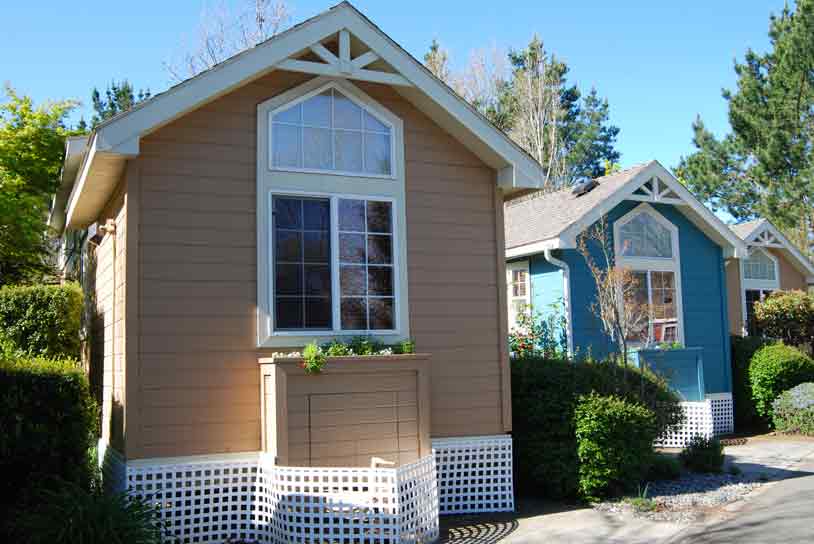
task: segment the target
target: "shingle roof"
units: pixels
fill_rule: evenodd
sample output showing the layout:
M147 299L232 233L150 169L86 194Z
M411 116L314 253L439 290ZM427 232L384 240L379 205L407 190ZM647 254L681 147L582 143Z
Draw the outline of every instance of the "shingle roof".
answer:
M744 240L760 225L766 220L764 219L757 219L729 226L732 231L740 238Z
M580 219L655 161L651 161L608 175L594 179L599 185L586 194L579 196L572 195L570 188L548 193L536 192L505 203L504 212L505 245L508 249L557 237L565 230Z

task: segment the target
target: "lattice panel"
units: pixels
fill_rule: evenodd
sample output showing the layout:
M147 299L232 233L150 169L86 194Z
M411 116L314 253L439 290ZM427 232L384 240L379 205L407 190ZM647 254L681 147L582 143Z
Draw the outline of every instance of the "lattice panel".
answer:
M507 435L436 439L432 441L438 472L438 482L440 514L514 511L513 489L512 442L511 437Z
M734 432L734 416L733 399L731 393L721 393L719 394L711 394L707 395L707 400L711 406L713 425L713 433L716 435L729 434Z
M681 405L684 411L685 417L685 422L677 429L673 432L661 437L656 441L655 445L659 447L672 448L684 448L694 436L701 435L707 437L713 436L713 423L711 406L709 401L702 401L700 402L682 402Z
M275 466L270 458L259 456L248 459L154 465L140 462L126 468L131 493L157 503L171 535L180 543L217 542L241 539L253 542L272 543L392 544L433 542L438 536L437 481L434 456L427 456L414 463L397 468L328 468Z

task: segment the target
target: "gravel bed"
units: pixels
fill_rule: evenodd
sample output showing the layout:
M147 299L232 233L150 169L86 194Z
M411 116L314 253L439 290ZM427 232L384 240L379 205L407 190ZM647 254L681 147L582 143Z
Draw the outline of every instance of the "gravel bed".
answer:
M654 510L644 511L638 510L626 499L597 503L594 507L601 512L633 515L656 521L667 521L681 523L690 523L699 519L711 510L742 499L749 493L765 483L751 476L724 474L683 474L679 480L650 482L647 489L647 496L655 505Z

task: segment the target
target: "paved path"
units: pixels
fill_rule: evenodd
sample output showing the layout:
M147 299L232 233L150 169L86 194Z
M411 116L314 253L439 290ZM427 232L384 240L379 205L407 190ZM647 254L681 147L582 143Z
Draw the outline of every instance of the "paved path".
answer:
M703 524L689 527L671 523L651 521L628 516L608 515L589 508L569 508L554 503L522 501L514 514L442 517L441 543L452 544L517 544L540 543L552 544L647 543L679 544L698 543L710 544L732 542L739 544L801 542L814 542L814 441L755 440L741 446L727 447L727 462L735 462L745 473L781 481L770 483L747 496L747 500L734 503L725 508L713 519Z

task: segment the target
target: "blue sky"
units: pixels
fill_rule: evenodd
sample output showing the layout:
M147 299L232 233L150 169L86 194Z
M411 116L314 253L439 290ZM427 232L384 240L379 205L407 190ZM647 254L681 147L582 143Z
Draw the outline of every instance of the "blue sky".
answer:
M747 47L766 50L769 13L780 11L784 0L684 0L680 2L627 1L579 1L521 0L499 2L416 0L405 2L356 0L355 5L416 57L421 57L434 37L450 52L454 67L464 65L472 49L492 46L520 48L537 32L548 47L571 66L570 79L584 89L594 85L610 101L612 120L621 130L618 143L623 167L654 158L671 168L691 149L691 123L698 113L718 135L728 130L726 105L720 95L721 87L734 87L733 58L742 58ZM103 87L112 79L128 78L138 87L147 87L156 92L168 87L169 79L161 63L178 51L184 35L194 33L204 3L192 0L144 0L134 3L87 0L66 3L52 0L44 2L10 2L3 7L3 31L0 36L0 79L39 100L75 97L84 101L86 118L91 87ZM308 0L289 0L296 22L324 10L335 2Z

